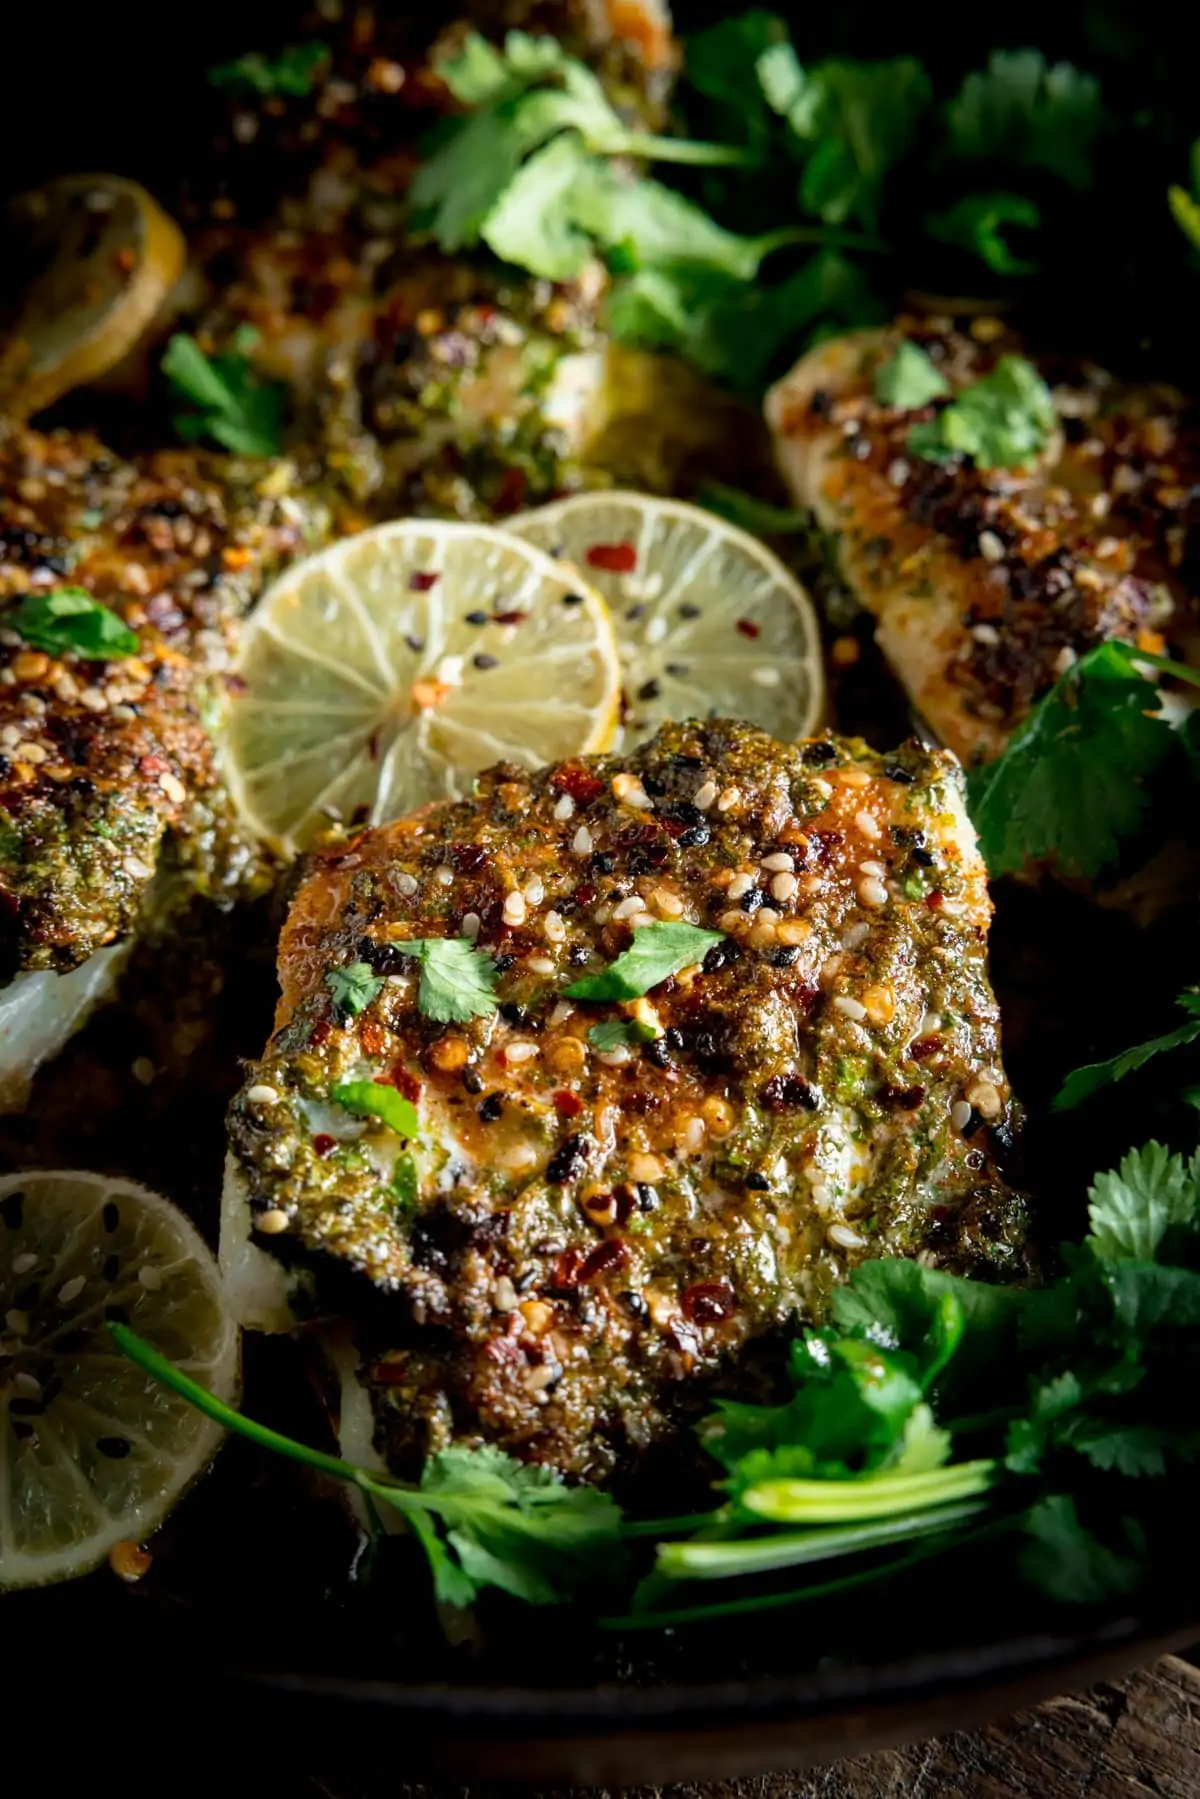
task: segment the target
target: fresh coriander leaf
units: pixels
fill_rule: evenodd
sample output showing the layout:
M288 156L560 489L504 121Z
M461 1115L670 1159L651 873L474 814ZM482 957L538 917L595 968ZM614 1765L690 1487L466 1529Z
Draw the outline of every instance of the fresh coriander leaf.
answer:
M1200 250L1200 203L1180 185L1172 185L1168 190L1168 201L1172 215L1194 249Z
M802 103L809 89L809 79L791 42L786 40L769 42L758 56L755 67L762 93L771 109L783 118L788 118L793 109Z
M714 480L703 482L696 496L697 503L752 535L763 537L792 534L809 530L812 523L811 514L803 510L783 507L762 500L756 495Z
M1177 1003L1191 1016L1174 1030L1124 1051L1106 1061L1079 1067L1068 1076L1053 1102L1056 1110L1072 1109L1083 1103L1099 1091L1121 1080L1158 1056L1200 1040L1200 994L1193 992L1182 994Z
M361 961L327 971L324 982L330 990L336 1010L344 1017L360 1015L382 989L383 979L375 974L368 964Z
M723 939L723 933L703 929L684 923L654 922L638 930L630 947L599 974L585 977L565 989L566 997L589 1000L624 1000L640 997L688 964L702 961L707 950Z
M1103 1262L1127 1258L1151 1263L1167 1230L1174 1225L1188 1225L1195 1220L1200 1204L1196 1169L1155 1141L1128 1153L1116 1170L1098 1174L1089 1192L1089 1235L1085 1240Z
M1003 356L989 374L957 392L951 404L939 412L933 421L916 425L907 436L910 449L927 460L944 460L955 454L969 455L980 468L1009 468L1027 465L1044 449L1057 421L1050 392L1033 366L1021 357Z
M1194 1330L1200 1326L1200 1274L1189 1269L1144 1262L1118 1260L1106 1262L1103 1273L1116 1317L1127 1332L1142 1343L1156 1329L1163 1328L1171 1331ZM1169 1244L1174 1230L1170 1229L1163 1236Z
M970 73L945 111L950 152L962 158L1046 170L1072 186L1083 188L1091 184L1093 150L1103 122L1099 82L1065 61L1051 66L1038 50L994 51L985 71Z
M468 32L457 49L436 60L436 72L455 99L466 106L478 106L505 93L511 82L510 66L505 57L492 43L477 32ZM539 40L546 45L554 61L560 53L560 47L554 38Z
M138 635L115 613L95 599L82 587L67 586L23 595L17 607L3 615L3 622L35 647L55 656L72 653L84 660L115 660L138 654L140 646Z
M1073 1497L1054 1493L1038 1501L1027 1514L1024 1525L1025 1542L1020 1563L1028 1579L1054 1599L1071 1603L1097 1603L1132 1591L1141 1576L1141 1558L1127 1552L1132 1546L1127 1539L1118 1549L1108 1546L1082 1524Z
M215 87L270 96L278 95L296 97L306 96L312 91L318 69L331 60L331 52L327 44L316 39L286 48L274 57L253 51L209 71L208 81Z
M876 369L874 380L875 397L883 404L906 410L917 410L950 392L949 383L924 349L907 339L900 345L895 355Z
M364 1079L338 1084L330 1089L330 1099L358 1117L378 1119L401 1137L410 1140L419 1137L420 1127L416 1108L392 1086Z
M928 218L926 228L932 238L963 248L978 256L995 273L1005 276L1025 275L1036 272L1038 264L1014 253L1004 235L1010 226L1032 232L1041 225L1041 214L1036 202L1018 193L998 192L964 197L942 212Z
M1098 1420L1089 1420L1072 1436L1071 1445L1102 1471L1114 1471L1128 1478L1155 1478L1167 1472L1167 1452L1175 1449L1179 1440L1176 1432L1168 1432L1150 1424L1107 1425Z
M1090 879L1114 859L1142 822L1148 802L1144 783L1171 751L1176 735L1156 712L1161 702L1155 685L1136 670L1120 646L1108 642L1091 651L1069 670L1016 729L1001 757L969 776L969 809L992 877L1043 864Z
M393 1169L391 1184L391 1191L395 1196L401 1213L411 1212L416 1203L419 1192L419 1180L415 1161L410 1152L402 1152L396 1159Z
M656 1034L650 1025L634 1020L612 1020L591 1027L588 1032L588 1041L597 1051L605 1052L624 1046L638 1045L653 1040Z
M418 1005L423 1015L436 1021L464 1023L474 1017L490 1016L496 1009L495 987L496 971L494 960L466 938L433 938L396 941L392 947L399 953L420 962L421 970L418 992Z
M160 366L175 391L197 409L174 416L173 422L180 435L190 442L206 436L236 455L269 457L280 454L284 389L278 384L263 383L256 376L244 351L245 337L231 350L209 358L193 337L178 332L171 337Z
M1005 1465L1013 1474L1032 1475L1036 1473L1050 1448L1055 1446L1058 1434L1056 1428L1062 1420L1078 1410L1085 1398L1083 1386L1075 1372L1068 1371L1036 1387L1030 1397L1027 1414L1014 1420L1009 1428L1005 1448Z
M593 161L580 138L573 132L560 134L536 152L514 174L480 226L480 235L496 255L550 281L568 281L579 275L592 253L591 240L577 224L572 192L591 171Z
M804 159L799 192L801 209L835 225L854 218L869 231L877 229L883 182L910 149L933 93L923 65L909 57L875 62L856 62L830 58L810 69L787 111L788 125L800 145Z
M725 19L687 38L684 71L685 82L713 105L723 139L732 137L762 151L771 130L759 72L760 57L773 45L785 45L788 29L779 16L760 9L754 9Z
M635 266L702 265L744 281L754 277L763 258L778 242L775 234L759 238L746 238L725 230L683 195L649 178L631 179L620 176L607 165L592 165L590 179L580 181L575 190L573 216L578 225L604 247L625 249Z

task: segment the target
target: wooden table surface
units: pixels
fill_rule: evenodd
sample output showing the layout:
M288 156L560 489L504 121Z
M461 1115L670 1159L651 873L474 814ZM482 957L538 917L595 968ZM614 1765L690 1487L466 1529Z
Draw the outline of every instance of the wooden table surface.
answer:
M1180 1657L1170 1656L1119 1681L1045 1703L974 1732L955 1733L929 1742L845 1760L824 1768L747 1780L653 1788L592 1789L572 1799L1196 1799L1200 1792L1200 1669ZM313 1774L300 1790L259 1784L260 1799L386 1799L449 1799L513 1799L513 1788L417 1786L400 1783L368 1788L324 1774ZM537 1793L536 1799L568 1799L567 1789Z

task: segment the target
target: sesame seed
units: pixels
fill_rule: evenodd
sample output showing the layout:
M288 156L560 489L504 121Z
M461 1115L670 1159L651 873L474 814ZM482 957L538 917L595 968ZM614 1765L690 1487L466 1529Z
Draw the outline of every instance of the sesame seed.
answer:
M793 855L786 852L775 852L761 859L760 866L765 870L773 872L791 872L795 867Z
M511 1279L506 1275L500 1275L492 1286L492 1302L494 1309L503 1312L510 1312L516 1309L518 1303L518 1295Z
M397 890L403 897L410 897L417 893L419 883L414 876L406 872L401 872L395 876L394 883Z
M976 642L987 647L994 647L999 645L1001 641L1000 633L994 626L985 622L974 625L971 629L971 635Z
M280 1234L286 1230L289 1222L287 1213L283 1210L278 1208L272 1208L262 1213L255 1221L255 1227L260 1234L273 1235Z
M833 1002L834 1007L845 1016L855 1022L860 1022L865 1019L867 1015L866 1008L859 1002L847 996L837 996Z
M558 943L564 941L566 934L565 924L561 916L557 911L552 910L547 913L543 922L544 933L549 941Z
M479 914L472 911L463 916L460 928L463 936L473 941L477 938L481 927L481 918Z
M594 909L591 916L594 923L598 926L604 926L610 921L613 909L611 905L604 903Z
M649 1153L637 1152L630 1156L628 1166L629 1178L636 1183L654 1184L664 1178L665 1172L665 1164L657 1157Z
M978 538L978 547L980 555L987 561L995 563L1003 559L1005 551L1003 542L995 532L987 529L980 531Z
M972 1115L973 1108L964 1100L958 1100L953 1103L950 1109L951 1122L954 1129L961 1133L967 1125Z
M832 1197L830 1188L823 1181L819 1181L811 1188L811 1199L814 1206L818 1211L824 1211L829 1205Z
M758 685L764 688L773 688L779 685L782 677L779 669L773 666L765 665L752 671L752 680Z
M836 1223L829 1226L826 1233L828 1240L836 1247L849 1250L865 1246L866 1240L850 1226L844 1223Z
M545 897L545 889L542 877L534 875L526 884L523 889L524 897L528 905L537 907Z
M135 880L148 880L155 874L152 866L133 856L126 856L123 860L122 866L125 873Z
M716 802L718 811L725 812L731 810L741 799L740 789L735 786L731 786L724 789L720 794Z
M858 866L860 873L880 879L884 878L887 871L884 864L876 860L863 860Z
M273 1104L279 1100L279 1094L275 1087L264 1083L258 1083L250 1087L246 1095L247 1102L253 1104Z
M700 811L707 811L712 805L718 794L718 788L714 782L707 780L699 787L693 797L692 804Z
M94 686L87 686L81 690L78 697L80 702L87 710L99 713L105 711L108 703L105 694L98 688Z
M58 1289L57 1296L58 1302L63 1305L68 1305L78 1298L83 1291L86 1284L86 1277L82 1275L72 1277Z
M910 465L904 460L896 457L889 465L887 472L887 477L890 484L896 487L902 487L910 475Z
M22 1275L36 1267L37 1259L36 1253L27 1251L15 1257L11 1265L13 1274Z
M612 915L615 920L623 921L635 915L644 909L643 902L640 896L634 895L621 901L614 909Z
M159 786L170 801L175 804L183 804L187 797L187 791L177 777L169 772L165 772L159 778Z
M540 1053L538 1045L532 1041L517 1039L506 1045L503 1054L506 1063L519 1064L537 1058Z
M654 906L659 913L668 918L677 918L681 916L684 910L684 903L682 899L668 889L660 887L656 889L652 897Z
M28 1333L30 1326L30 1317L28 1313L17 1308L10 1308L5 1315L5 1322L8 1329L14 1336L22 1336Z
M130 1071L134 1079L140 1084L145 1086L152 1083L156 1074L155 1064L146 1056L139 1056L132 1062Z
M555 1005L548 1016L547 1023L550 1029L555 1029L574 1013L575 1008L568 1002L560 1000Z
M871 813L861 809L855 816L855 823L861 834L872 840L878 840L882 834L880 825Z
M754 877L747 873L740 873L731 880L728 889L728 897L733 900L739 900L755 886Z
M693 1116L685 1122L679 1134L679 1147L687 1153L696 1154L702 1146L705 1134L705 1121L698 1116Z
M453 870L447 865L441 865L435 871L435 879L440 885L448 886L453 883L454 875Z
M607 1066L616 1067L626 1065L632 1058L632 1052L627 1046L619 1045L608 1051L597 1053L597 1060Z
M542 975L548 975L554 973L555 965L552 959L542 956L529 958L526 965L530 971Z
M645 637L648 644L655 645L659 643L666 637L668 629L668 622L664 617L658 616L650 621L645 632Z
M938 1032L942 1026L942 1013L929 1010L923 1016L916 1034L918 1037Z
M149 1264L145 1264L139 1269L138 1276L139 1283L146 1292L155 1292L161 1290L164 1284L164 1276L160 1270Z
M505 923L511 926L518 926L524 922L526 915L526 902L523 894L518 891L510 891L506 897L503 910L503 918Z
M572 849L574 853L583 855L590 854L593 848L593 841L591 833L586 826L581 825L577 830L572 840Z
M854 951L862 947L869 937L871 932L871 926L865 921L859 921L846 929L841 938L841 945L844 950Z
M41 764L47 760L47 751L39 744L26 741L18 744L15 749L14 754L16 758L35 765Z
M786 902L792 899L796 893L799 885L795 874L784 872L774 876L770 884L770 890L772 897L781 902Z
M877 909L884 907L888 901L888 893L886 888L877 878L866 878L858 884L858 896L861 903L872 908Z
M575 800L568 794L563 794L556 803L553 810L553 817L560 822L565 822L573 816L575 809Z
M16 1395L24 1399L31 1400L36 1402L41 1400L43 1396L43 1387L36 1377L24 1370L16 1373L13 1379L13 1389Z

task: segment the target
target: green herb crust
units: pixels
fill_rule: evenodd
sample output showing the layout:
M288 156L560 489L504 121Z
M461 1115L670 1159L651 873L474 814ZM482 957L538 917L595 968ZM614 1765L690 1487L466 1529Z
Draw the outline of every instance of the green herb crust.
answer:
M320 855L294 903L280 948L282 999L274 1038L231 1109L231 1142L249 1191L261 1246L377 1290L366 1347L382 1435L394 1464L460 1435L597 1478L670 1426L673 1389L717 1366L751 1337L798 1316L819 1316L843 1272L869 1253L923 1254L943 1266L1007 1277L1023 1270L1024 1209L998 1172L1017 1124L1002 1069L984 958L989 904L953 761L910 744L888 757L831 737L791 748L734 723L671 726L636 756L566 764L534 775L503 765L482 778L474 801L436 808ZM496 966L495 1005L459 1023L441 1024L420 1006L421 971L405 941L472 937ZM416 1141L339 1108L336 1088L362 1079L388 1084L417 1107ZM568 999L565 991L616 966L633 943L653 979L656 932L672 939L657 984L633 998ZM384 977L381 990L353 1015L330 994L328 970L361 961ZM397 1205L394 1164L405 1153L417 1167L415 1198ZM681 923L699 927L694 961L680 966Z

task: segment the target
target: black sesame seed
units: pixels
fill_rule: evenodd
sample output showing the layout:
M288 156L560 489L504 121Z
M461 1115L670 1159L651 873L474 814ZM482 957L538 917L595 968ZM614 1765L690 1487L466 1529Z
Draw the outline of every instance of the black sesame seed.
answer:
M690 665L675 662L665 664L665 671L668 676L678 679L686 678L690 672Z
M468 1066L463 1071L461 1078L462 1084L466 1091L473 1095L477 1095L483 1091L483 1080L477 1070Z
M22 1223L24 1195L24 1191L16 1191L6 1196L0 1203L0 1217L8 1228L15 1230L20 1228Z
M683 1033L676 1027L669 1027L665 1034L665 1041L668 1047L677 1052L683 1050L685 1046L685 1039Z
M501 1017L510 1025L519 1028L527 1023L528 1015L525 1009L515 1002L503 1002L498 1009Z
M831 408L832 398L829 392L823 389L815 389L812 394L809 403L809 411L812 416L817 417L827 416Z
M640 603L632 606L626 610L625 617L628 621L635 622L641 619L645 614L647 609L645 604Z
M562 596L562 604L569 606L578 606L584 604L584 595L572 592Z
M495 1122L501 1116L503 1109L503 1099L499 1093L491 1093L483 1100L477 1109L477 1113L481 1121L487 1123Z
M646 1059L653 1065L661 1069L672 1067L672 1056L664 1038L657 1038L645 1045L643 1052Z
M837 751L836 746L827 740L821 739L806 745L801 752L801 762L810 765L821 765L826 764L836 759Z
M711 835L710 828L705 824L701 823L686 829L676 840L677 846L683 848L702 846L708 843Z
M792 966L799 959L800 951L798 946L777 946L767 951L766 959L769 964L777 968L784 968Z
M120 1222L119 1208L115 1202L110 1201L105 1204L102 1213L102 1224L106 1233L111 1234L117 1230Z
M562 1185L577 1179L586 1169L586 1139L581 1135L572 1135L565 1139L546 1166L545 1177L548 1182L557 1185Z
M659 1196L654 1186L645 1182L638 1182L636 1186L638 1205L639 1211L643 1213L653 1212L660 1203Z
M590 858L590 868L595 874L607 875L612 873L616 864L615 856L607 852L597 852Z
M106 1457L113 1460L122 1460L130 1454L132 1446L128 1440L120 1436L106 1436L98 1439L96 1446L99 1452Z
M661 696L661 685L657 679L650 678L638 688L636 697L642 701L653 701Z
M735 939L728 937L710 947L705 956L702 966L704 973L714 973L738 960L742 953L741 947Z
M701 616L701 608L693 602L684 602L679 605L678 610L679 617L686 620L695 620Z
M886 777L896 783L907 785L915 783L916 776L901 765L893 762L883 764L883 771Z
M473 666L479 670L486 671L499 667L499 659L492 655L485 653L478 653L472 657Z
M767 1177L755 1171L751 1171L745 1177L745 1186L752 1191L769 1191L770 1183Z
M425 645L424 640L418 637L414 634L406 634L404 640L408 648L415 654L419 654L424 651Z
M487 625L489 618L488 612L481 610L473 610L465 615L465 622L476 627Z
M753 914L764 904L765 896L762 890L757 887L752 887L742 895L740 903L741 908L745 913Z
M912 860L920 866L926 868L933 868L936 864L936 857L928 850L918 847L914 847L911 852Z
M514 966L516 959L514 955L506 952L494 957L494 967L497 972L505 972Z
M646 1302L641 1295L632 1290L624 1290L617 1294L618 1302L630 1317L638 1321L644 1320L650 1313Z

